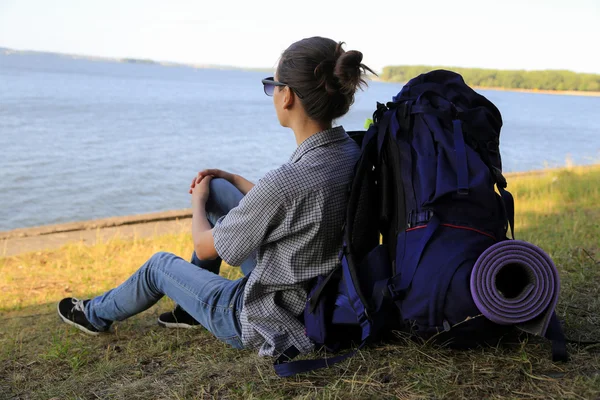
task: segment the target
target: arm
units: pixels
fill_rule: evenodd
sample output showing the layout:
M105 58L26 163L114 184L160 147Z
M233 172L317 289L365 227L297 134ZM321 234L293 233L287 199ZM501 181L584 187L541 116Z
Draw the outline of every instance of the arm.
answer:
M289 234L287 227L284 223L287 213L287 204L280 186L273 182L267 173L247 195L243 197L238 206L230 210L213 229L213 242L220 257L230 265L238 266L251 255L253 251L262 245L274 242Z
M190 190L190 194L193 189L195 184L200 182L205 176L211 176L215 178L220 178L224 179L228 181L232 184L241 192L245 195L254 187L254 183L251 182L239 175L234 174L218 169L207 169L198 173L197 181L193 181Z
M255 186L255 184L247 180L241 176L239 175L232 174L232 179L230 182L241 192L245 195Z
M197 183L192 190L192 233L194 248L197 257L201 260L210 260L215 259L218 255L215 248L213 235L211 227L206 215L205 205L208 198L209 190L210 176L205 176L198 185Z

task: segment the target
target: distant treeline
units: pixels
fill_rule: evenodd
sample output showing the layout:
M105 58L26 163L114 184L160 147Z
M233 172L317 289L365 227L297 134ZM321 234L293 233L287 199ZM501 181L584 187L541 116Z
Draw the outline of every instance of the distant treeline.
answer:
M514 70L502 70L467 68L421 66L388 66L383 68L380 78L386 81L405 82L422 73L437 69L444 69L453 71L462 75L466 83L472 86L505 88L510 89L528 89L570 91L600 91L600 74L577 73L566 70L548 70L536 71Z
M120 59L121 62L137 64L157 64L157 62L149 59L140 59L128 58L127 58Z

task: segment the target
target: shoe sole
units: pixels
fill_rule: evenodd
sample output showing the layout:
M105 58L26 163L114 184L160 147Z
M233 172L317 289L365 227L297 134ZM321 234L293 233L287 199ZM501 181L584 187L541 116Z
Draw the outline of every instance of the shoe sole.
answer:
M165 322L158 319L157 321L159 326L170 329L194 329L199 327L202 325L193 325L182 323L177 323Z
M101 332L95 332L88 329L83 326L76 323L66 318L61 314L57 304L57 311L61 319L66 323L77 328L87 334L91 335L96 336L100 335Z

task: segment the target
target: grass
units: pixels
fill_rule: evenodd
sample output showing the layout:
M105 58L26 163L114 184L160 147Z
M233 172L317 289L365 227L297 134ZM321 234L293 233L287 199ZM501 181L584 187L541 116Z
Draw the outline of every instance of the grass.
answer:
M57 250L0 258L0 399L76 399L115 398L119 399L248 398L349 399L372 398L426 399L437 398L462 398L591 399L600 397L600 346L570 346L572 360L567 364L551 363L549 343L536 338L514 340L498 347L461 351L415 343L399 335L398 343L375 346L332 368L285 379L276 378L269 358L258 358L255 351L230 349L203 330L175 331L160 329L155 322L158 315L174 305L166 298L155 307L129 320L115 324L113 334L90 337L60 322L55 312L56 302L66 296L89 297L118 285L156 251L167 250L186 258L192 253L190 234L130 240L114 238L90 247L75 242ZM600 340L600 166L549 171L542 175L520 176L509 179L509 188L516 198L516 237L537 244L550 254L559 268L562 282L561 296L557 311L565 323L567 337L584 340ZM232 279L238 275L237 269L225 265L221 272Z

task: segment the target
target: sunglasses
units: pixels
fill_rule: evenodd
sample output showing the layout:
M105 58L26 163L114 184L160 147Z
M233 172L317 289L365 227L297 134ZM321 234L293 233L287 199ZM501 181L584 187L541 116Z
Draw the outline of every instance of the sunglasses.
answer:
M262 80L262 82L264 87L264 91L267 96L273 96L274 92L276 86L290 86L282 82L275 81L274 77L269 77ZM298 91L290 87L290 89L294 91L298 97L302 99L303 97Z

